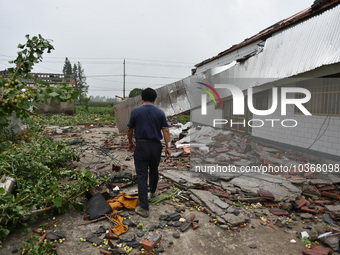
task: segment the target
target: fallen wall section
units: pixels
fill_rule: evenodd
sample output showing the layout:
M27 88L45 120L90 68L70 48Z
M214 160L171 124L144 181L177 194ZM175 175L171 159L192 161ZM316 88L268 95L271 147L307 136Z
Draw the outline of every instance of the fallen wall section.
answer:
M194 75L196 76L191 76L174 83L172 83L157 89L156 90L158 96L156 100L155 105L164 111L167 117L173 116L178 114L183 113L201 105L200 101L201 95L201 91L196 88L195 83L199 81L204 81L205 76L201 75ZM127 99L121 103L114 106L116 120L117 126L120 132L126 132L127 126L129 119L131 111L136 107L141 106L141 95L136 97Z

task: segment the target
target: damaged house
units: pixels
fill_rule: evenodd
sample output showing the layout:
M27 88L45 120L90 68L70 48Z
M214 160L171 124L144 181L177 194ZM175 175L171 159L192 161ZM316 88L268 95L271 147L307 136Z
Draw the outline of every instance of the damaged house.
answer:
M253 36L213 57L196 64L191 76L156 90L159 96L156 103L169 117L190 110L192 122L198 125L213 126L217 128L229 129L250 135L255 139L301 151L305 151L338 160L340 156L340 11L339 0L332 1L316 0L312 6L288 18L277 23ZM135 97L115 106L117 124L120 131L125 131L130 111L140 104L140 97ZM231 93L230 87L225 88L226 83L233 85L236 89ZM235 97L238 92L238 107L235 103ZM305 103L293 105L292 101ZM266 109L269 114L261 115ZM301 88L296 92L294 88Z

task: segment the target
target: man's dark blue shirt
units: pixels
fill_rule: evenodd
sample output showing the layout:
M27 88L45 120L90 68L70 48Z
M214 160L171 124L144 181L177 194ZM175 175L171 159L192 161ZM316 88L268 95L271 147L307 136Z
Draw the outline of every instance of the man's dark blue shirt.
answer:
M166 117L163 111L150 103L144 103L143 105L132 110L129 122L127 126L131 129L135 129L135 136L136 140L140 139L153 140L161 140L163 137L161 131L164 128L169 128Z

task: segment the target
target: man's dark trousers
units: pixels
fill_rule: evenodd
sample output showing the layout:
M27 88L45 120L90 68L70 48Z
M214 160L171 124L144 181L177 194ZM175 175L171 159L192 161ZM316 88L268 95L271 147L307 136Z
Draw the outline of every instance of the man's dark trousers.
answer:
M160 141L152 140L137 140L135 149L134 154L134 160L137 177L138 190L139 200L139 205L143 208L147 210L149 209L148 198L148 185L147 181L149 175L149 182L150 190L153 194L156 190L158 181L158 168L161 156L162 149L162 145Z

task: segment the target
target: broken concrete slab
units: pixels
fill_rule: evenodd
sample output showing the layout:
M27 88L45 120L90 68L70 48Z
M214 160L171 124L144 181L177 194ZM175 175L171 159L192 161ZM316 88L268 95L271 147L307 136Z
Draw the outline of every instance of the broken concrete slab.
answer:
M322 242L333 249L338 249L339 247L339 237L337 236L328 236L326 237L321 239Z
M241 190L254 196L258 196L257 195L258 190L265 190L272 193L274 196L276 201L294 200L297 196L301 194L301 190L296 187L283 178L282 177L281 182L274 182L271 180L278 180L274 178L270 178L271 181L261 179L248 176L241 176L235 178L230 181L231 184L240 188Z
M196 188L200 188L204 186L206 184L204 180L198 176L194 175L199 175L192 172L187 171L169 170L164 170L164 171L160 173L164 178L169 179L172 181L178 186L186 190L189 189ZM184 182L181 180L186 180L186 183L182 183Z
M236 226L249 222L249 218L245 216L239 215L238 216L229 213L222 216L221 217L228 223L232 226Z
M333 185L334 184L340 184L340 179L339 175L333 174L328 174L329 179L331 179Z
M177 157L178 157L182 155L184 151L180 151L176 152L173 152L171 156L176 158ZM165 157L165 154L164 155Z
M199 201L210 211L210 212L216 215L222 215L226 212L223 209L214 202L215 201L219 200L219 198L211 193L211 192L203 190L190 189L189 192L192 194L189 196L197 198L195 199Z
M338 205L325 205L325 207L328 211L332 212L337 216L339 216L340 214L340 204L336 204Z
M307 183L307 180L306 179L301 177L302 178L298 177L300 178L292 178L288 179L288 181L295 185L303 185Z
M222 209L226 209L230 206L228 204L219 199L215 199L213 202Z
M301 213L300 216L302 219L310 219L314 216L312 214L308 213Z
M237 192L235 187L232 185L228 183L230 182L222 181L221 180L221 185L224 190L226 190L232 194L235 194Z
M314 185L329 185L333 184L332 180L330 179L310 179L310 183Z

